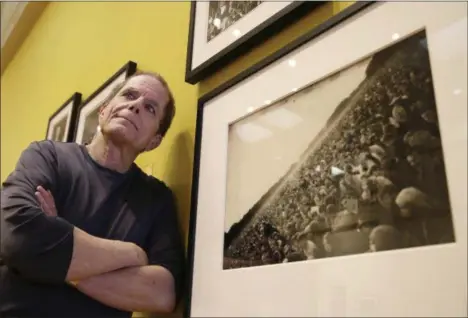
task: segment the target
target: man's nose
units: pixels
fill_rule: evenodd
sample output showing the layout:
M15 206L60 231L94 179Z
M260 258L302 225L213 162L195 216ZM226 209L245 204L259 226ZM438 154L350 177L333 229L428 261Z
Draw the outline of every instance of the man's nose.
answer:
M139 108L134 105L130 105L128 109L133 112L137 114L139 114Z
M130 104L129 105L128 109L133 112L137 114L139 114L141 105L142 104L142 100L140 98L136 100L135 100Z

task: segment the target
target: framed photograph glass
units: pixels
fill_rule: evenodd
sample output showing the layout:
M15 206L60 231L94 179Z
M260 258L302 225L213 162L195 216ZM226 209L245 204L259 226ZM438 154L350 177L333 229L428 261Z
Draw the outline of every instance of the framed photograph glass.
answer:
M186 69L186 82L194 84L207 77L259 44L326 2L322 1L198 1L191 2L190 23Z
M85 100L81 106L79 107L77 119L78 119L75 131L74 141L80 144L88 144L94 136L98 128L98 116L99 108L102 102L110 93L114 87L136 72L137 68L137 64L133 61L129 61L122 67Z
M59 107L57 111L49 118L48 124L46 132L46 139L65 142L71 142L73 139L73 132L74 132L76 116L79 105L80 105L82 96L81 93L75 92L63 105Z
M189 243L191 273L187 311L187 317L362 317L467 316L467 6L467 2L357 2L323 24L201 99L198 107Z

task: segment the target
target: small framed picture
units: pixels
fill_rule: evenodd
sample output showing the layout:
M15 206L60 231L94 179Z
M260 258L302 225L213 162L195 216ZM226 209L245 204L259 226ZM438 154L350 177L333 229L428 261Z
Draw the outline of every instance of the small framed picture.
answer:
M46 132L46 139L55 140L53 141L71 142L73 138L73 134L75 127L76 116L79 105L80 105L82 96L81 93L75 92L63 105L59 107L57 111L49 118L49 120Z
M104 99L109 95L114 87L136 72L137 68L137 64L130 60L107 80L82 103L78 110L77 123L75 128L74 141L80 144L88 144L94 136L98 128L98 118L99 108Z
M192 268L187 309L187 317L428 317L432 316L465 317L467 313L467 72L467 2L364 2L358 1L308 33L201 98L198 105L189 242L189 257Z
M192 1L191 6L189 37L186 67L186 82L194 84L207 77L259 44L265 41L289 25L325 3L325 1L206 1Z

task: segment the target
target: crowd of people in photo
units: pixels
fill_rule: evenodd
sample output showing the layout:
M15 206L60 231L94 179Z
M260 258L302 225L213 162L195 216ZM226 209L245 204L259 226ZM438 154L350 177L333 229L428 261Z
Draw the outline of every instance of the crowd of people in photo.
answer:
M298 163L299 168L288 177L280 189L225 251L225 268L230 268L264 264L270 264L436 244L454 241L454 237L442 147L433 90L427 49L422 45L420 39L414 41L395 53L368 78L351 103L336 120L331 130L317 146L313 145L303 162Z
M258 6L263 1L210 1L209 4L208 29L207 34L207 40L209 41L243 17Z

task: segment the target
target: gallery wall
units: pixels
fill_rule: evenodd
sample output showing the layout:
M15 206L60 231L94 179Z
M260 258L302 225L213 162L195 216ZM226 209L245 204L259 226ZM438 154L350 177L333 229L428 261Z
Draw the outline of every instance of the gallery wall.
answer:
M81 92L84 99L129 60L137 62L138 68L158 72L166 78L176 97L177 114L171 129L159 148L138 158L137 162L143 169L151 168L154 175L167 183L175 192L179 206L180 219L184 233L187 237L197 98L307 31L348 6L351 2L337 2L328 4L292 25L275 37L250 52L216 74L197 85L188 85L184 81L190 6L190 2L121 2L117 3L93 2L50 2L24 42L18 50L1 77L1 181L5 179L12 170L23 149L32 141L44 139L49 116L76 91Z

